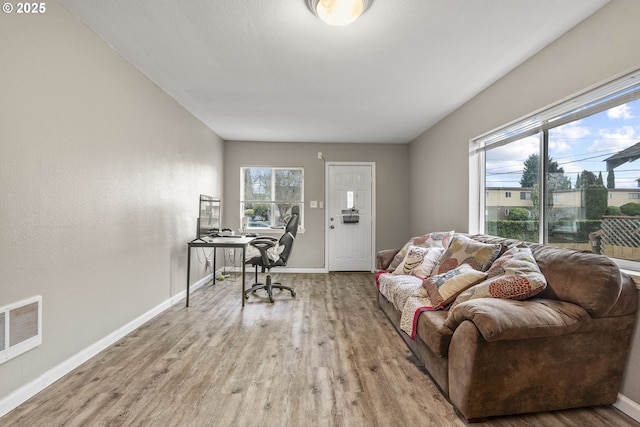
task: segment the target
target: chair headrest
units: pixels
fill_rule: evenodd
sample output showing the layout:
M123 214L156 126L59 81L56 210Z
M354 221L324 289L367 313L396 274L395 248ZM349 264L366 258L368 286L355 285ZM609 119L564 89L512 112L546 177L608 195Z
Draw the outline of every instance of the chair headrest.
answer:
M294 238L297 233L297 232L299 221L299 206L296 205L292 207L291 212L291 216L288 221L285 227L286 232L293 234Z
M292 206L291 215L285 227L285 231L279 240L279 245L284 246L284 250L280 255L281 262L285 265L291 252L291 250L297 234L299 222L299 206Z

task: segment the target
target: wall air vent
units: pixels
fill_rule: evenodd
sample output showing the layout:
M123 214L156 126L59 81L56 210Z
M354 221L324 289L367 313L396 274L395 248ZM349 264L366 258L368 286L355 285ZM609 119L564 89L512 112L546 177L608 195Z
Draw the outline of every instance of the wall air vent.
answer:
M35 296L6 306L0 307L0 364L5 362L41 344L42 342L42 296Z

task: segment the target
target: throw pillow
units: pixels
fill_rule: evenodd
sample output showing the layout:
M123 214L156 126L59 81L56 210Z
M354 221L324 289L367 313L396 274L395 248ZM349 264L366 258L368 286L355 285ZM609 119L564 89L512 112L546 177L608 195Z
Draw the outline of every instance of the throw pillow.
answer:
M400 264L392 273L398 275L413 275L424 278L429 276L439 257L444 250L443 248L425 248L417 246L411 246L405 257Z
M429 277L423 281L422 286L435 308L443 308L456 299L459 294L487 277L487 273L479 271L465 263L454 269L450 270L445 273Z
M462 292L456 299L452 308L465 301L477 298L488 297L521 300L534 296L546 288L547 282L533 256L530 247L513 247L505 252L492 266L486 274L488 279Z
M434 232L411 238L396 255L386 270L391 271L395 270L405 257L408 251L411 246L428 247L436 247L447 248L455 231L452 231L445 232Z
M455 235L447 248L434 268L433 274L443 274L465 263L479 271L487 271L492 264L502 252L503 248L501 244L491 244L479 242L463 235Z
M418 267L423 263L425 256L428 252L428 248L426 248L415 246L410 246L407 253L399 265L394 270L392 274L400 275L398 274L408 275L412 274L412 271Z
M412 271L412 274L418 277L425 278L431 276L434 267L440 257L445 249L443 248L428 248L428 252L425 256L422 264Z

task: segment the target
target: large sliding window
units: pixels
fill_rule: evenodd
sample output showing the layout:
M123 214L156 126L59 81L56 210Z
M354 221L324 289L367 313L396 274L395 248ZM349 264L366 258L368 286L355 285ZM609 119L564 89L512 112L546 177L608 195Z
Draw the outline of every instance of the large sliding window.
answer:
M640 157L640 70L474 140L471 144L470 169L477 171L479 186L470 190L479 208L471 220L470 229L493 235L601 253L614 258L625 267L640 270ZM505 197L505 194L519 194L521 197Z
M298 205L300 209L300 227L303 228L304 215L303 211L304 205L304 168L241 167L241 186L240 207L243 224L248 228L255 229L262 229L283 227L291 214L291 209L294 205Z

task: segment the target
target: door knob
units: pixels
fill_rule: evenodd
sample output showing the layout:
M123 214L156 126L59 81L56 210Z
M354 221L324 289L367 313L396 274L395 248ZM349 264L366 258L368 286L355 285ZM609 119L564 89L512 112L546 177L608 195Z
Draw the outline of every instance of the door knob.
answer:
M330 229L335 229L335 227L336 226L332 225L331 224Z

